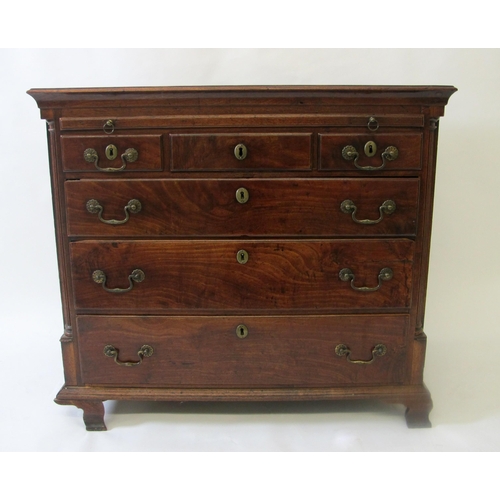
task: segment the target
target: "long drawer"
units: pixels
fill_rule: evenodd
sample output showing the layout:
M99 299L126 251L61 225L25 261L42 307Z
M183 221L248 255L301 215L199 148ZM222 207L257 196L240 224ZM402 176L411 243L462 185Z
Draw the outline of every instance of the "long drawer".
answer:
M127 386L198 387L268 387L291 386L312 387L349 385L398 384L404 382L408 316L402 315L380 316L346 316L231 317L91 316L78 316L78 338L82 379L84 384ZM245 337L238 333L244 324L247 330Z
M297 236L365 236L369 235L410 236L416 234L419 181L414 179L256 180L90 180L65 182L68 229L69 236L175 236Z
M414 243L410 240L401 238L380 240L205 240L143 241L83 241L70 244L75 305L78 311L112 311L173 313L184 310L190 313L214 311L320 311L382 309L404 309L410 306Z

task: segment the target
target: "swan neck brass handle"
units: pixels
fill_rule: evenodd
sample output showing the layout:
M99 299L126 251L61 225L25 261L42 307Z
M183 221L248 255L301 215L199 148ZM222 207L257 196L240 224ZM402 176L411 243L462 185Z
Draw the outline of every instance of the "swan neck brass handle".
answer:
M387 351L386 345L382 344L377 344L372 350L372 358L369 360L351 360L351 350L344 344L338 344L335 349L335 353L340 357L346 356L347 361L354 364L372 364L376 357L380 357L385 355Z
M129 221L130 213L135 214L139 213L142 209L142 205L139 200L135 199L130 200L124 208L125 214L125 219L120 220L110 219L103 219L102 214L104 209L98 201L93 199L87 201L86 205L87 211L93 214L97 213L100 221L106 224L115 225L120 225Z
M142 282L145 278L145 273L140 269L135 269L128 277L129 284L129 288L113 288L113 289L106 287L106 282L107 278L105 274L102 270L95 270L92 275L93 281L98 284L101 284L104 290L110 293L124 293L132 290L134 283L138 283Z
M112 345L106 345L104 348L104 355L108 357L113 357L115 362L119 365L128 367L140 365L145 357L150 357L154 354L154 349L148 345L144 345L138 350L137 354L139 358L139 361L122 361L118 359L119 355L119 350Z
M355 277L354 273L348 268L343 268L339 273L339 278L343 281L350 281L352 289L362 292L373 292L379 290L383 281L388 281L392 279L393 275L392 269L388 268L384 268L380 270L378 277L378 286L374 287L359 287L354 285L354 281Z
M371 166L362 166L357 163L358 157L359 159L359 154L355 147L351 145L348 145L343 148L342 153L342 157L346 160L350 161L354 161L354 165L360 170L369 171L379 170L383 169L386 165L386 161L392 161L398 158L399 154L398 149L394 146L388 146L381 154L382 160L383 160L381 165L377 167Z
M352 200L344 200L341 204L340 208L342 212L348 214L350 213L353 221L359 224L367 225L371 225L376 224L382 221L385 214L389 215L395 212L396 208L396 203L392 200L385 200L379 208L379 218L375 220L367 219L358 220L355 216L357 209L357 207Z
M118 168L114 168L110 167L106 168L101 167L98 165L99 157L95 149L89 148L84 151L84 160L90 163L94 163L96 169L102 172L117 172L122 171L126 168L127 164L135 162L138 158L138 152L134 148L130 148L125 151L121 156L122 166ZM108 156L110 156L108 150Z

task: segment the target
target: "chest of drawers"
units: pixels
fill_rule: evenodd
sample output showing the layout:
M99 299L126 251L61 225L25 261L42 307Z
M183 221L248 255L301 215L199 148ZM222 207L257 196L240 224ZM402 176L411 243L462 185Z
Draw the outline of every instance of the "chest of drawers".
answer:
M423 325L430 242L438 122L455 87L212 87L79 89L31 89L47 127L64 323L62 342L65 382L55 402L80 407L88 430L105 430L103 400L231 401L373 399L405 405L408 427L426 427L433 402L422 380L426 342Z

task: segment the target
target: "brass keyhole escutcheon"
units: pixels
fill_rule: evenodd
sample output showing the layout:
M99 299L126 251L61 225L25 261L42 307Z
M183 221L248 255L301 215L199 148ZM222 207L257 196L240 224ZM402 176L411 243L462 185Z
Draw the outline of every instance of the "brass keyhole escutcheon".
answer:
M249 199L249 193L247 189L243 188L239 188L236 192L236 200L241 204L246 204Z
M116 146L112 144L111 144L106 147L105 152L106 157L108 160L112 160L116 159L118 155L118 151Z
M369 157L373 157L376 153L377 149L375 142L371 141L369 141L365 144L364 149L365 155Z
M246 250L239 250L237 253L237 261L241 264L245 264L248 262L249 256Z
M241 324L236 327L236 335L241 339L247 337L248 333L248 329L245 324Z
M241 143L236 145L234 149L234 153L235 157L239 160L243 160L246 158L247 154L247 147L243 144Z

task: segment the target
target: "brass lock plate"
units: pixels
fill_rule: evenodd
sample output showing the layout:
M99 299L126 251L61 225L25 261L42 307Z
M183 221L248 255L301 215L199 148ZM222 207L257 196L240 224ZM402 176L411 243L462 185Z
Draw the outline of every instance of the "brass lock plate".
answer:
M248 333L248 329L245 324L241 324L236 327L236 335L241 339L247 337Z
M369 157L373 157L376 153L377 149L375 142L371 141L369 141L365 144L364 149L365 155Z
M244 144L240 143L235 146L234 150L234 154L237 160L244 160L247 156L247 148Z
M245 264L248 262L249 256L246 250L239 250L237 253L237 261L241 264Z
M112 144L111 144L106 147L105 152L106 158L109 160L113 160L117 158L118 154L118 150L116 146Z
M245 188L239 188L236 192L236 199L240 204L244 204L248 201L249 197L249 193L247 189Z

